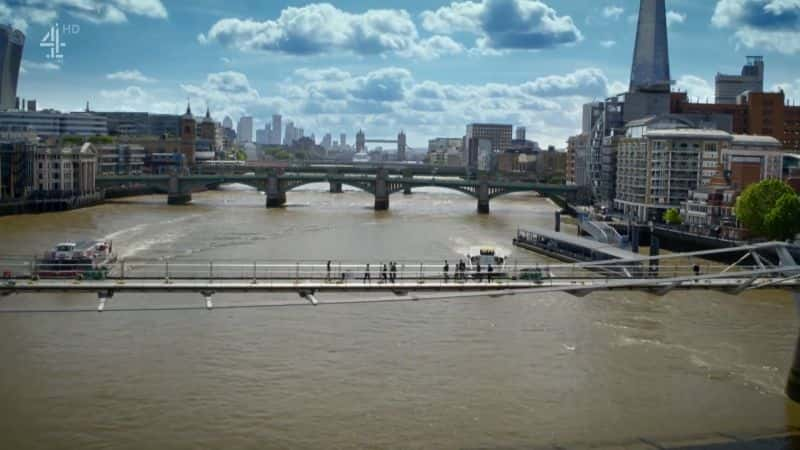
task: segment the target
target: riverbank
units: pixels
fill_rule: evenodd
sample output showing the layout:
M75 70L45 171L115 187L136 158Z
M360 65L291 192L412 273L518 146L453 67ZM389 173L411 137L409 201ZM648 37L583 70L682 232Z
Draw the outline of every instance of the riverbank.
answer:
M49 212L64 211L97 205L103 202L105 198L104 192L97 192L97 193L74 197L70 197L51 199L31 199L20 201L0 203L0 216L4 216L20 214L33 214Z

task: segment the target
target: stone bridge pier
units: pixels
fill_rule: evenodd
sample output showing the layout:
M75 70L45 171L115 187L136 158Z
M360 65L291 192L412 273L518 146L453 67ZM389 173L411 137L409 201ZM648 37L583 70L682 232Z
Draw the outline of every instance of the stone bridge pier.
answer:
M384 211L389 209L389 205L390 191L388 181L388 176L386 170L381 168L377 172L375 180L374 193L375 198L374 207L375 211Z
M172 173L168 183L168 205L184 205L190 203L192 200L192 195L191 188L187 187L183 182L182 184L177 174Z
M284 184L279 178L278 175L273 173L268 176L266 188L266 208L276 208L284 206L286 203L286 192Z
M330 186L330 193L336 194L340 194L343 193L343 187L341 182L337 181L331 181L329 182Z
M403 174L403 181L405 182L409 181L413 179L413 173L409 171L405 171ZM406 195L411 195L412 193L412 189L410 184L406 183L403 186L403 194Z
M479 178L479 183L477 187L477 195L478 201L477 210L479 214L490 214L490 200L489 183L487 175L480 175Z

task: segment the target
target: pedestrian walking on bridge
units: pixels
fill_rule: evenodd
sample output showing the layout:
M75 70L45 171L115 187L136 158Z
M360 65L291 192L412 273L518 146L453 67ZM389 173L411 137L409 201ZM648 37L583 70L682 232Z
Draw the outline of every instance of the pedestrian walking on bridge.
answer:
M371 281L370 264L367 264L363 279L364 283L367 283Z
M448 261L445 261L443 269L444 280L446 284L449 280L449 265Z

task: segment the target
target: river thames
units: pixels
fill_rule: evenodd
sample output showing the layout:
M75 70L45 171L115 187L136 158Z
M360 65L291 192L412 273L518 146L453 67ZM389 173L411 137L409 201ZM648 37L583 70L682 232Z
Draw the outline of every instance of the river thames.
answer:
M637 293L598 293L581 299L564 294L466 299L434 302L297 307L248 310L0 314L0 447L5 449L388 448L566 448L648 441L667 442L712 436L744 436L782 432L800 424L796 409L782 393L798 328L793 300L786 292L761 292L739 296L697 291L660 297ZM409 196L392 195L390 212L373 212L371 195L358 192L331 195L321 186L289 193L287 208L266 210L262 193L234 187L195 195L191 206L168 207L164 196L133 197L84 210L0 218L3 254L35 255L66 239L112 238L115 251L123 258L275 260L456 260L473 245L491 245L512 252L512 258L548 261L510 246L518 226L552 227L554 208L546 201L525 194L492 200L492 215L478 216L474 198L430 189ZM11 296L0 300L0 309L94 306L97 298L83 294ZM108 307L200 304L199 295L116 295ZM253 296L219 296L215 304L254 301Z

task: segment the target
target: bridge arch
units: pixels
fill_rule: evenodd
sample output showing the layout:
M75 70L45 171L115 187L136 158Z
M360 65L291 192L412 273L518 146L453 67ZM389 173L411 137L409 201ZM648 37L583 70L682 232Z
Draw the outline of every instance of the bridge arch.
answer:
M367 182L349 181L342 179L335 179L321 178L316 180L290 180L286 182L284 192L289 192L301 187L313 184L338 183L369 193L374 194L374 186Z
M398 182L397 184L393 183L389 190L389 194L396 194L404 191L407 184L412 188L417 188L432 187L445 189L462 193L474 198L478 198L477 192L473 189L464 186L444 185L435 183L406 183Z

